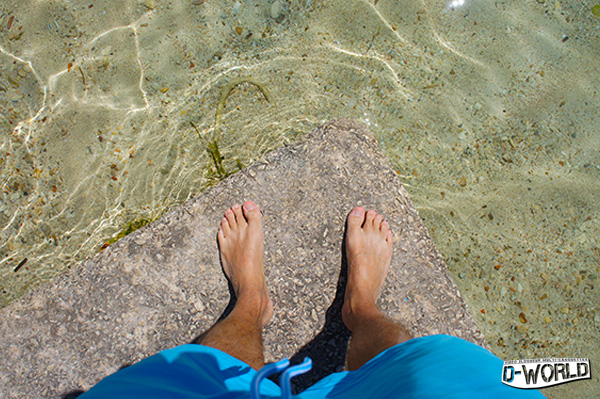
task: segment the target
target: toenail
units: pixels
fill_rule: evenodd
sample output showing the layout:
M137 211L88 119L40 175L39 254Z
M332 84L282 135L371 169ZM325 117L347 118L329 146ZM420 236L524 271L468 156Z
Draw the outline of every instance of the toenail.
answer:
M361 216L362 214L362 210L359 208L355 208L351 213L352 215Z
M252 202L246 202L248 203L244 204L244 208L246 211L250 211L256 208L256 205Z
M383 219L383 217L382 216L378 214L378 216L377 214L375 218L378 219Z
M241 206L238 204L234 204L232 208L235 209L237 209Z

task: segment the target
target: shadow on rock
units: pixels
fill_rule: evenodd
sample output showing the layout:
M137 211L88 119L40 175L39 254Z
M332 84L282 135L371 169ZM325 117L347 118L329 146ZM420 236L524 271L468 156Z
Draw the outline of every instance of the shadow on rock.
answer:
M326 313L325 323L321 331L309 342L302 347L291 357L290 362L293 365L301 363L305 357L311 357L313 364L311 371L292 378L292 392L296 394L304 390L323 378L333 373L343 371L345 363L348 345L351 333L345 326L341 317L341 312L343 304L347 279L347 260L345 250L345 236L342 242L342 262L336 290L336 294L332 303ZM269 378L278 384L279 373Z

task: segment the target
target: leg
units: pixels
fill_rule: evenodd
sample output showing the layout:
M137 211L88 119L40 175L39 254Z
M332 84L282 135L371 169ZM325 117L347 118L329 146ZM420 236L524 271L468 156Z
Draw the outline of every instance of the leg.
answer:
M226 211L218 232L218 238L221 261L225 272L232 284L237 300L235 307L227 317L210 328L197 343L219 349L247 363L252 367L257 370L264 366L264 360L262 340L262 327L267 324L273 313L273 307L266 284L263 269L263 235L261 218L259 209L253 202L248 201L241 207L237 204Z
M385 317L375 304L390 267L393 248L393 237L388 224L381 216L372 211L365 212L363 208L357 207L349 215L347 220L346 243L346 254L348 265L348 280L342 312L342 318L346 326L351 330L352 334L348 349L347 362L349 370L355 370L359 368L382 351L412 338L409 332L400 325Z

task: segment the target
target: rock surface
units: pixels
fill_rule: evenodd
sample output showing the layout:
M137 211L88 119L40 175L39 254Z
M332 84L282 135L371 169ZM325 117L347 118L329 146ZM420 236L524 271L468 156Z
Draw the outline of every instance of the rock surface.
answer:
M391 271L380 297L379 305L390 316L402 322L417 336L439 333L452 334L487 347L482 336L408 196L371 134L364 126L348 120L336 120L326 124L289 146L276 151L168 213L156 222L131 234L87 261L67 275L60 277L0 311L0 353L4 354L0 367L0 398L38 397L73 397L123 366L170 347L190 342L219 318L227 307L230 296L220 265L216 241L217 227L225 208L252 198L261 207L264 217L265 243L265 272L275 306L274 318L265 329L264 338L267 362L289 356L298 361L308 354L315 364L312 372L296 379L297 390L332 372L342 370L349 333L344 327L339 315L344 278L341 250L346 214L356 205L376 210L386 217L395 234L395 245Z

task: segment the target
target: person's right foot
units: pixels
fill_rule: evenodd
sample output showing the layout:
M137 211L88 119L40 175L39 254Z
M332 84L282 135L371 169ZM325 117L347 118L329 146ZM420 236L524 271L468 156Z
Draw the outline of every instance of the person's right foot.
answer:
M361 207L355 207L348 216L345 246L348 270L348 277L342 314L342 318L346 326L351 330L357 317L377 316L381 314L376 305L377 298L390 268L393 249L393 236L387 223L382 216L371 210L367 212Z

